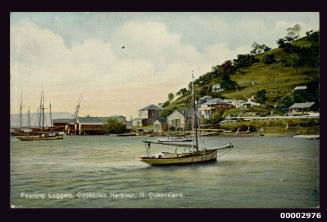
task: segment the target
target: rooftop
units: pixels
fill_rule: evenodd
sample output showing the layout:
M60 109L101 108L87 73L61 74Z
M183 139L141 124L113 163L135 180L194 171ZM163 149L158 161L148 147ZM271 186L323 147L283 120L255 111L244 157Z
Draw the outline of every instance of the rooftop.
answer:
M202 97L198 100L212 99L212 97L208 95Z
M230 105L229 103L219 98L215 98L211 99L207 101L203 104L201 105L210 105L223 104Z
M309 108L315 104L315 102L307 102L305 103L295 103L291 106L289 107L290 109L295 108Z
M306 90L307 88L307 86L297 86L293 89L296 90Z
M188 117L187 118L192 116L191 111L187 109L181 109L179 110L174 110L169 116L173 114L174 112L178 112L184 116L184 117Z
M113 115L115 116L103 117L79 117L78 119L80 123L96 123L101 124L106 123L108 119L121 119L126 117L119 115Z
M53 123L70 123L74 121L74 119L53 119Z
M106 123L109 118L110 117L79 117L78 119L80 123Z

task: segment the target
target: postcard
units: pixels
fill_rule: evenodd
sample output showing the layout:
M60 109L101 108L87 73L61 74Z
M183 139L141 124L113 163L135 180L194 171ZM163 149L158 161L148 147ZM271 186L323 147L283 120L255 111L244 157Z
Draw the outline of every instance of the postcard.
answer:
M320 208L320 203L320 55L320 36L319 13L315 12L11 12L10 20L10 208L275 208ZM284 213L283 218L291 217L290 213Z

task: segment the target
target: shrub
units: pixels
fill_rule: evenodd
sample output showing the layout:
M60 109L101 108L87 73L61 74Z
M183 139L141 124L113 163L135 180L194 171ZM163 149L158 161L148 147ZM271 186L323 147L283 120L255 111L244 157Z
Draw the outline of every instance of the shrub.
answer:
M115 119L109 119L105 125L105 130L106 128L107 133L111 133L115 134L127 132L127 129L125 124Z

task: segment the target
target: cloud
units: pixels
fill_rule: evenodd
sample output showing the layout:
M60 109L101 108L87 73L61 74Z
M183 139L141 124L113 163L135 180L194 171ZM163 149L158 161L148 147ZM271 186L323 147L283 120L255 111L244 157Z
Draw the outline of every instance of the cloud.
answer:
M213 65L220 64L226 60L235 58L237 54L249 53L251 44L247 42L236 46L224 41L222 37L208 36L217 40L200 50L190 43L182 42L182 34L172 30L164 22L131 20L124 23L117 28L108 27L110 31L105 39L98 37L87 38L82 41L74 41L67 46L61 35L31 22L20 22L11 24L11 112L17 113L20 100L20 92L24 91L24 103L37 108L42 85L46 92L46 99L51 100L55 111L73 111L80 93L84 90L84 97L81 109L81 115L105 115L122 114L127 116L131 114L136 115L138 109L146 105L165 101L169 92L176 92L182 87L186 87L191 79L191 71L194 70L196 77L209 71ZM240 21L244 30L242 31L238 26L228 31L229 24L219 19L210 19L207 23L199 20L198 23L202 23L204 30L216 29L220 32L209 32L219 34L230 35L239 29L239 35L233 38L239 38L247 28L255 35L268 30L261 21ZM281 23L276 26L279 31L284 25Z

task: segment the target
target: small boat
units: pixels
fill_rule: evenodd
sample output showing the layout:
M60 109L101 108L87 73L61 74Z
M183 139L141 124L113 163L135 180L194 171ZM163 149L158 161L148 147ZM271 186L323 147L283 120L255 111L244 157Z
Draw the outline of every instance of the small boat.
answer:
M302 138L306 139L315 140L320 139L320 135L299 135L301 134L293 136L295 138Z
M189 137L161 137L156 141L161 142L188 142L193 141L193 138Z
M217 161L217 156L218 152L222 151L226 151L234 147L231 143L225 146L213 149L197 149L193 151L180 153L174 152L159 152L154 154L150 154L150 144L154 143L157 144L174 146L189 147L194 148L192 144L183 144L165 143L146 141L142 141L147 144L147 153L143 156L139 157L139 160L152 166L160 166L177 165L181 165L201 163L208 163Z
M117 136L137 136L137 134L135 133L120 133L122 134L117 134Z
M194 78L192 84L192 122L193 138L193 143L177 143L174 140L162 142L158 141L143 141L146 146L146 151L144 155L139 157L139 160L143 162L152 166L157 166L180 165L200 163L207 163L216 161L217 159L218 152L222 152L221 155L225 152L229 151L234 146L230 143L226 146L210 149L204 148L199 146L197 129L200 124L198 120L197 107L195 99L194 86ZM160 152L153 154L150 153L151 144L156 144L169 146L176 147L175 152ZM185 152L177 152L178 147L183 147ZM189 149L186 153L185 151L185 150Z
M22 141L29 141L46 140L61 140L63 139L63 135L61 134L51 135L53 134L41 134L37 135L30 135L20 136L16 136L16 138Z

